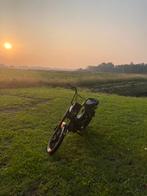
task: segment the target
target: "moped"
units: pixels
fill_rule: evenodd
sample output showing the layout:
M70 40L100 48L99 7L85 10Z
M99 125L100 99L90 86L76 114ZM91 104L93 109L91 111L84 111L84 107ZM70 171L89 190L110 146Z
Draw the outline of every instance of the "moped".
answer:
M68 132L75 132L79 134L81 134L86 128L94 116L95 115L95 111L98 105L99 105L99 101L97 99L93 98L87 98L86 100L81 96L79 95L76 87L72 87L72 90L73 88L75 92L71 101L71 104L65 113L63 117L56 127L55 126L54 132L52 136L49 140L47 147L47 151L50 155L54 154L61 144L65 136ZM79 98L84 99L84 101L81 105L80 101L78 101Z

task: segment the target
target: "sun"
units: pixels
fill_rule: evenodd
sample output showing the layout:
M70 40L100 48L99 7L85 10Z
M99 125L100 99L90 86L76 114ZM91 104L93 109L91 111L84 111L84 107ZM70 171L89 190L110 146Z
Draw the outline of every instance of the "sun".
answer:
M9 42L5 42L3 45L6 50L9 50L13 48L13 45Z

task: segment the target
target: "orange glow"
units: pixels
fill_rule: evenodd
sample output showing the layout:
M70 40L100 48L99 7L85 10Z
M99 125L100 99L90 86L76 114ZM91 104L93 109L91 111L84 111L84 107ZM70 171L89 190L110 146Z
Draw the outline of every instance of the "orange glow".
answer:
M6 50L9 50L13 48L12 44L9 42L5 42L3 45Z

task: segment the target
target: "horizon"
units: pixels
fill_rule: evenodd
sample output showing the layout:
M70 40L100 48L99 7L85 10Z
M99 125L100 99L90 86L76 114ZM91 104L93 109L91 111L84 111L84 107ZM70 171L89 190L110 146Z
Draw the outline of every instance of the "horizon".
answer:
M147 57L146 53L147 47L147 40L145 39L147 31L147 25L145 19L147 15L145 8L147 7L147 0L113 0L109 1L103 0L90 0L80 0L70 1L65 0L53 2L46 0L43 1L39 0L24 1L12 0L5 0L0 2L0 24L1 28L0 45L0 54L1 64L7 64L19 66L38 66L47 67L53 69L70 69L85 68L90 65L96 66L102 62L112 62L115 64L128 64L128 62L140 63L141 62L147 62ZM4 43L7 47L3 47Z
M147 66L147 63L143 62L139 63L129 62L131 63L121 64L115 64L112 62L101 62L103 63L93 65L89 65L82 67L77 67L79 68L73 67L55 67L57 66L52 67L40 65L32 65L34 66L28 65L11 65L0 63L0 69L2 65L3 68L3 66L7 68L26 69L26 70L29 69L40 70L55 71L72 71L81 70L79 69L84 70L88 70L90 66L91 67L96 67L94 68L101 66L103 64L111 64L115 67L127 65L127 66L132 65L137 65L141 66L142 65Z

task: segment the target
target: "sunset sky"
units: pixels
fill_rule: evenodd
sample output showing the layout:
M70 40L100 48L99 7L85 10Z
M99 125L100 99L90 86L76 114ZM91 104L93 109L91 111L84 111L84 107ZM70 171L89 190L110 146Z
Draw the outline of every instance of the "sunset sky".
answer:
M102 62L112 62L115 64L128 63L132 62L136 63L143 62L147 63L147 0L0 0L0 63L15 65L44 66L64 68L70 68L85 67L88 65L96 65ZM8 50L3 46L7 42L14 46Z

